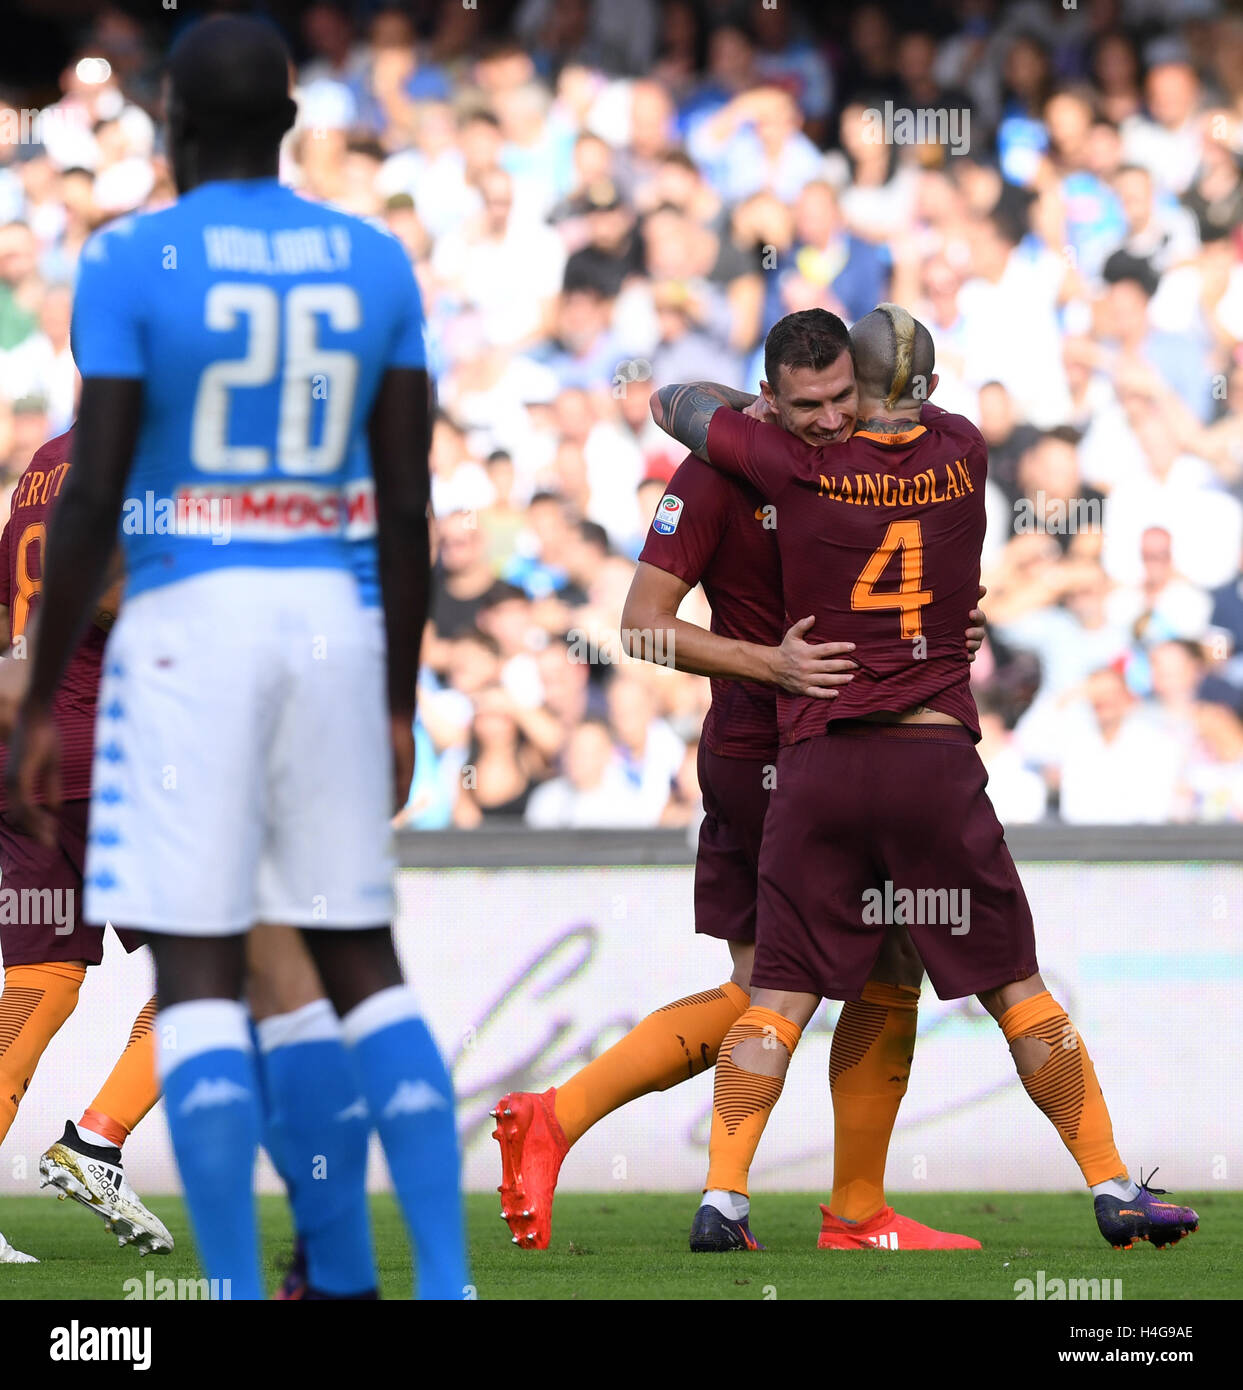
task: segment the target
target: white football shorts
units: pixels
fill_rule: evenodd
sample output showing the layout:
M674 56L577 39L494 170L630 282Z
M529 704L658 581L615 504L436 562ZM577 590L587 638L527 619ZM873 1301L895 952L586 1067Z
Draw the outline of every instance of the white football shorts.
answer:
M229 936L260 922L329 928L372 927L389 923L393 910L391 830L392 762L388 731L382 613L361 605L352 573L327 569L224 568L143 592L125 603L106 647L97 718L89 837L84 875L86 920L187 936Z

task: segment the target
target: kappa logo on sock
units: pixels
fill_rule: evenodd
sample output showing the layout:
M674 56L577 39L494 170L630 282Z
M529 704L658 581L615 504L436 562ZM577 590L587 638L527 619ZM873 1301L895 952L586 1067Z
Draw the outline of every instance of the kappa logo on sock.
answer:
M439 1108L446 1108L447 1103L444 1097L424 1079L414 1083L403 1080L387 1103L383 1112L383 1118L390 1119L402 1114L416 1114Z
M360 1096L352 1104L345 1108L334 1116L335 1121L343 1123L352 1120L367 1120L369 1114L364 1098Z
M223 1076L213 1079L201 1078L179 1106L179 1114L187 1115L196 1110L218 1107L251 1100L251 1091Z

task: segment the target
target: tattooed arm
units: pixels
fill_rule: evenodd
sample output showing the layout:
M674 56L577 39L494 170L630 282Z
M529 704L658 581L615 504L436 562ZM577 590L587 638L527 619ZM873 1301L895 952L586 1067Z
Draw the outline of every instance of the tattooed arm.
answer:
M755 395L710 382L695 382L662 387L651 396L650 405L653 418L658 426L704 461L708 461L706 449L709 423L716 410L726 408L742 411L755 401Z

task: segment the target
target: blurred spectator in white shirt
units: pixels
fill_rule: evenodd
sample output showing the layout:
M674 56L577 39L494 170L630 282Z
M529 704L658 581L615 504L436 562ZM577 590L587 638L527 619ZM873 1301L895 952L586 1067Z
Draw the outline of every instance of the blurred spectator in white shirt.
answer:
M1006 387L1024 417L1040 428L1051 428L1064 422L1069 410L1069 397L1062 365L1055 296L1041 276L1016 253L1020 236L1008 213L1000 212L978 220L974 227L971 268L976 274L960 289L958 301L963 320L964 377L977 389L990 381L999 381Z
M1145 528L1140 537L1141 578L1139 583L1118 588L1110 597L1109 612L1112 621L1128 630L1137 641L1152 643L1174 638L1197 638L1204 634L1210 616L1211 602L1207 593L1176 574L1172 559L1172 542L1169 530L1161 525Z
M45 291L39 311L39 329L7 353L0 354L0 388L13 400L36 396L46 402L48 429L53 436L65 432L74 420L77 375L69 344L72 292L68 286L54 284Z
M977 751L988 773L987 794L1002 825L1034 823L1043 819L1047 811L1048 789L1040 774L1025 763L1021 750L1006 725L997 701L982 692L977 698L981 735Z
M480 317L486 344L516 349L543 337L550 328L564 266L564 247L556 232L545 224L514 216L513 178L505 171L497 168L483 175L478 184L484 208L476 224L463 234L439 238L432 259L432 270L443 287L461 305L472 305Z
M1170 194L1158 189L1150 172L1140 165L1127 165L1120 169L1114 179L1114 186L1126 223L1126 233L1120 248L1135 257L1148 261L1159 275L1194 258L1201 245L1195 218Z
M1149 67L1144 86L1146 114L1136 114L1123 121L1122 132L1126 160L1146 167L1159 185L1177 195L1184 192L1193 178L1200 159L1200 132L1197 118L1201 102L1200 84L1192 64L1184 61L1167 61Z
M605 720L593 717L581 721L570 734L563 762L565 772L534 789L526 805L525 820L530 827L542 829L624 828L654 824L654 818L640 792L631 782L615 758L611 733Z
M1142 452L1116 481L1106 503L1106 525L1102 556L1105 569L1118 582L1135 584L1142 580L1141 537L1151 527L1164 528L1171 536L1173 570L1196 586L1211 591L1234 574L1243 540L1243 506L1217 483L1210 466L1202 459L1180 451L1170 418L1153 398L1127 394L1123 402L1129 423Z
M1158 824L1170 820L1175 807L1181 758L1178 749L1162 740L1153 722L1127 689L1125 679L1114 669L1096 671L1086 683L1085 698L1066 709L1062 715L1058 777L1060 788L1059 814L1069 824Z
M1197 705L1194 711L1198 740L1189 755L1182 771L1178 812L1178 819L1202 822L1243 822L1243 722L1236 711L1222 704L1204 702Z
M682 764L685 746L665 721L656 717L655 706L647 679L619 671L609 683L608 704L610 718L617 740L620 763L630 783L640 797L652 821L658 819L669 797L672 785Z

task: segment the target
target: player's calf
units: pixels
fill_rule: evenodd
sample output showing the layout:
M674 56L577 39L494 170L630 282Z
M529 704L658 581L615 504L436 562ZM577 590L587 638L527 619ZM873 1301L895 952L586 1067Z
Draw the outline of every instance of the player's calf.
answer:
M1068 1017L1036 976L980 995L981 1002L998 1021L1011 1048L1024 1089L1051 1122L1078 1165L1094 1197L1094 1208L1100 1230L1114 1247L1129 1249L1136 1238L1161 1246L1174 1243L1198 1228L1198 1216L1192 1209L1156 1201L1151 1189L1132 1180L1115 1144L1110 1116L1087 1047Z
M763 1003L753 1003L726 1036L716 1065L708 1174L702 1203L692 1230L692 1250L751 1248L746 1222L749 1214L748 1179L750 1164L772 1110L780 1096L789 1060L801 1036L802 1025ZM814 996L799 996L791 1008L806 1023L819 1001ZM753 998L784 1000L773 992L757 991ZM740 1240L742 1245L718 1244L733 1238Z

